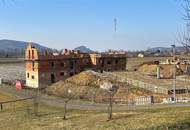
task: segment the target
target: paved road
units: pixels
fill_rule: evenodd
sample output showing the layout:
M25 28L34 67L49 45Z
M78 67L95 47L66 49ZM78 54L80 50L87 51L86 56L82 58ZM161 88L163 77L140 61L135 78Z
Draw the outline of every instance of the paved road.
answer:
M131 106L119 104L114 104L113 107L113 109L119 111L134 110L151 109L158 108L162 108L179 107L190 107L190 104L177 104L161 105L157 105L139 106ZM78 101L74 100L74 101L69 102L67 107L70 109L88 110L107 110L107 104L100 104L83 101ZM19 98L26 98L32 96L34 96L36 92L33 90L28 90L24 89L20 91L18 91L14 88L7 86L0 86L0 92L2 92L10 94L13 96L17 96ZM49 105L61 107L64 107L64 99L56 97L49 96L44 94L40 94L40 102Z

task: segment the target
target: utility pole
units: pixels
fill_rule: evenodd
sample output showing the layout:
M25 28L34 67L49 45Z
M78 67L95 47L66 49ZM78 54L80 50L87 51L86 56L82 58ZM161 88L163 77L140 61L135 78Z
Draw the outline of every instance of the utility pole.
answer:
M64 111L63 120L66 120L67 107L67 103L71 100L73 96L69 97L67 98L69 99L65 99L64 102ZM72 91L70 89L67 91L69 95L70 93L71 95Z
M117 28L117 19L115 17L113 21L114 25L114 40L116 38Z
M113 21L113 40L112 38L114 46L117 46L118 42L117 44L117 18L114 18ZM115 50L115 49L114 48L114 50Z
M175 45L171 45L172 47L173 63L174 61L173 68L173 99L175 103L176 101L176 54L174 53L176 53L175 49Z
M111 120L112 118L112 92L109 92L109 100L108 113L108 120Z

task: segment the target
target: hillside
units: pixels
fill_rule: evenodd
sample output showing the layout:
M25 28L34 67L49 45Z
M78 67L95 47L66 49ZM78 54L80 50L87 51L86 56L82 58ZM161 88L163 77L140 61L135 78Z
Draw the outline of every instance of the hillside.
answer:
M51 105L40 103L38 110L38 116L34 116L33 112L34 108L33 102L20 101L22 102L17 102L13 104L6 104L3 108L0 113L0 119L1 121L0 126L1 130L189 130L190 126L190 107L178 108L147 109L137 110L133 110L119 111L115 109L115 104L112 106L114 107L113 112L113 120L107 122L107 115L106 111L90 110L81 110L71 109L68 107L66 116L67 120L63 120L63 107ZM0 100L3 101L13 100L14 97L5 93L0 92ZM107 109L106 105L104 109Z
M166 52L171 53L172 52L172 48L170 47L155 47L153 48L147 49L148 52L155 52L153 53L157 52L161 52L162 53ZM181 46L178 46L174 49L176 49L176 52L181 53L181 52L185 52L185 50L186 52L185 47Z
M88 48L85 46L80 46L78 47L77 47L73 50L77 51L78 50L82 52L87 53L94 52L89 48Z
M16 56L21 57L23 56L24 52L25 49L28 44L28 42L22 41L18 41L12 40L2 39L4 40L0 40L0 57L12 57ZM36 47L40 51L45 50L43 49L48 49L48 48L37 43L33 43L32 41L32 45Z
M0 40L0 46L1 46L0 50L9 51L12 49L16 49L21 50L25 49L29 42L22 41L18 41L12 40L2 39L4 40ZM48 48L37 43L33 43L32 41L32 45L39 49L40 50L48 49Z

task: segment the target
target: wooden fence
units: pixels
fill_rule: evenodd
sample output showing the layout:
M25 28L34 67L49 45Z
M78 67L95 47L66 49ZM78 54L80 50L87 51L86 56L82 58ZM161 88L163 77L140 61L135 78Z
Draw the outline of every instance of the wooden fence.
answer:
M0 102L0 109L3 110L3 105L6 104L18 102L27 100L34 99L34 97L30 97L28 98L20 99L7 101Z

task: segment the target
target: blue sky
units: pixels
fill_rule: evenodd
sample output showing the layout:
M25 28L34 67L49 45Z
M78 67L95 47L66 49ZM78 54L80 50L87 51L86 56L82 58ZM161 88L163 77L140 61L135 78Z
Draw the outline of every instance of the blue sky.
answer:
M61 48L74 48L80 45L84 45L94 50L98 50L100 51L108 49L141 50L149 47L164 46L168 47L175 42L176 36L179 31L183 31L184 27L184 20L182 19L183 11L181 3L176 0L14 0L14 3L10 0L4 0L5 2L0 2L0 39L10 39L37 42L49 47L60 49ZM114 28L113 19L117 17L117 32L114 34Z

